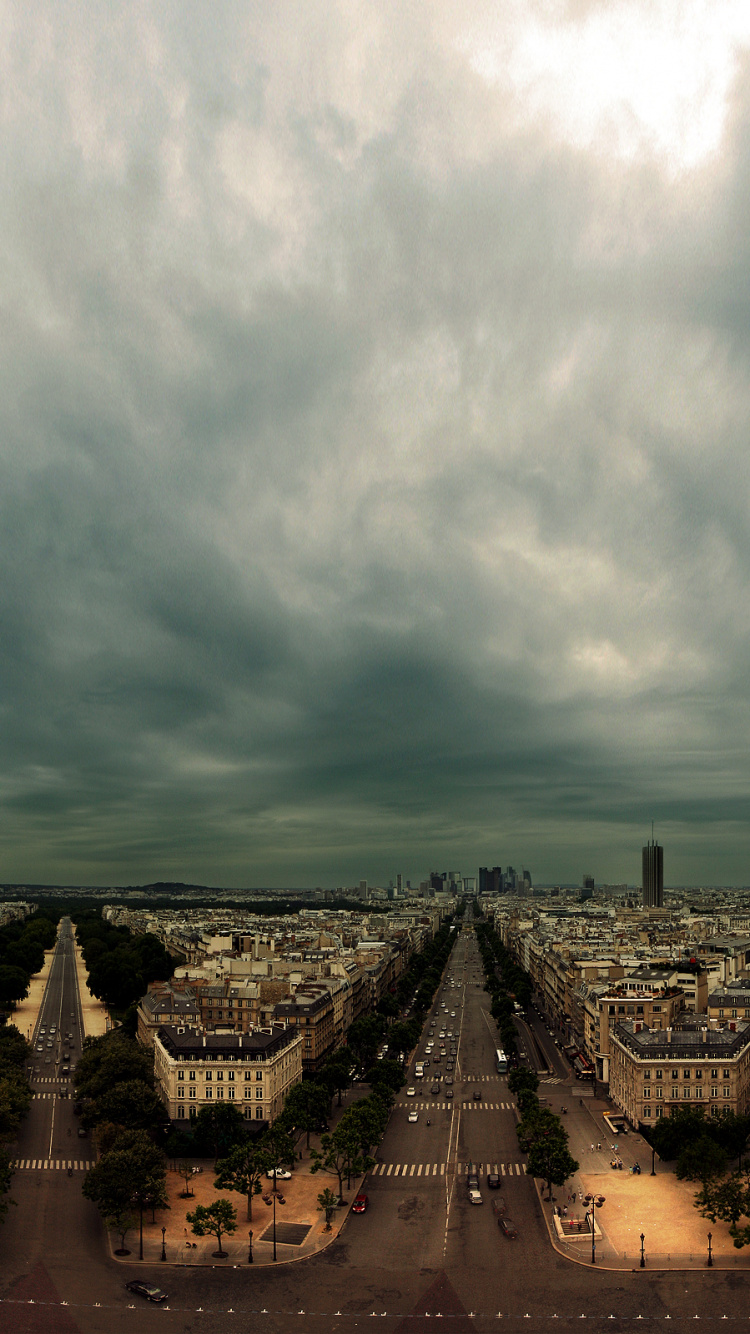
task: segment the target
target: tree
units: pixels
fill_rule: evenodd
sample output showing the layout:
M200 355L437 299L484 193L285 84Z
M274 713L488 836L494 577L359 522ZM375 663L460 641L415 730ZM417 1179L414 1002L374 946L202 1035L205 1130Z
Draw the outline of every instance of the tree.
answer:
M568 1149L566 1141L562 1136L551 1134L539 1137L530 1147L527 1168L528 1174L545 1179L548 1187L549 1197L551 1199L553 1185L560 1187L579 1169L579 1162L572 1157Z
M413 1021L397 1022L391 1026L388 1035L389 1049L401 1055L413 1049L418 1041L420 1034L419 1026Z
M0 1006L11 1006L26 996L28 992L30 974L20 967L9 965L0 965Z
M696 1205L703 1216L709 1218L714 1224L719 1220L730 1223L729 1232L732 1237L735 1248L739 1249L750 1243L750 1222L741 1227L738 1220L742 1217L750 1217L750 1174L747 1169L741 1172L736 1172L722 1181L705 1181L695 1198Z
M706 1122L708 1130L712 1137L726 1152L729 1157L738 1159L738 1171L742 1166L742 1155L745 1151L750 1130L750 1116L744 1115L731 1114L718 1118L714 1118Z
M82 1194L96 1204L105 1220L122 1220L134 1208L138 1210L140 1225L140 1259L143 1254L142 1234L143 1212L145 1207L157 1208L166 1205L166 1163L164 1154L152 1142L144 1130L125 1131L110 1151L104 1154L85 1176Z
M248 1136L242 1115L236 1106L227 1102L218 1102L211 1106L203 1105L196 1119L193 1134L197 1149L206 1148L211 1152L216 1163L220 1156L225 1156Z
M327 1187L317 1198L318 1202L318 1209L325 1212L326 1232L331 1230L331 1220L334 1211L338 1204L338 1199L334 1193Z
M107 1092L116 1084L138 1079L152 1089L154 1080L153 1071L153 1054L145 1051L137 1042L126 1037L118 1030L98 1038L86 1038L75 1070L75 1087L79 1097L95 1099Z
M397 997L391 993L387 993L378 1002L375 1008L377 1013L386 1019L394 1019L400 1014L400 1006Z
M148 1129L167 1124L169 1117L160 1097L142 1080L136 1079L118 1083L94 1100L88 1102L83 1114L83 1122L89 1129L101 1122L109 1122L132 1129Z
M316 1079L299 1083L293 1086L287 1095L283 1110L274 1125L283 1127L291 1133L295 1129L302 1133L306 1133L308 1149L310 1135L328 1115L331 1095L329 1089Z
M195 1193L190 1189L193 1172L192 1163L181 1161L178 1167L178 1171L185 1181L185 1189L181 1194L181 1198L189 1198Z
M338 1096L338 1106L342 1106L342 1092L351 1085L355 1063L352 1053L346 1046L338 1049L327 1059L319 1073L318 1077L329 1091L329 1099L335 1092Z
M375 1063L369 1074L370 1085L373 1091L383 1090L393 1093L398 1093L405 1083L404 1071L400 1062L386 1059Z
M216 1189L227 1189L245 1195L247 1199L247 1220L252 1221L252 1196L261 1192L261 1178L263 1173L279 1165L272 1157L270 1150L262 1141L255 1143L248 1140L236 1146L229 1155L217 1163L214 1185Z
M509 1071L507 1082L508 1091L513 1094L518 1094L522 1091L530 1091L537 1094L539 1086L539 1078L536 1072L526 1067L519 1066Z
M11 1164L10 1153L4 1144L0 1149L0 1221L4 1221L9 1205L17 1202L4 1198L9 1190L14 1170Z
M710 1180L724 1175L727 1167L727 1154L725 1149L706 1133L697 1138L689 1140L678 1156L675 1174L678 1180L699 1180L705 1184Z
M367 1069L374 1060L386 1026L382 1017L370 1014L361 1016L352 1023L347 1032L347 1044L352 1051L358 1063L363 1069Z
M343 1176L346 1175L349 1184L352 1175L361 1175L371 1167L374 1161L362 1152L359 1130L357 1126L347 1122L343 1117L336 1130L331 1134L323 1135L321 1139L321 1151L312 1150L313 1164L310 1171L326 1170L337 1174L339 1185L339 1196L343 1195Z
M648 1139L662 1160L668 1161L677 1158L684 1147L692 1140L697 1139L706 1133L706 1122L702 1109L681 1109L661 1118L649 1130Z
M354 1104L346 1113L345 1122L347 1128L352 1127L358 1136L362 1153L366 1155L380 1142L387 1126L389 1114L389 1106L380 1098L373 1095Z
M187 1213L186 1217L195 1235L202 1236L207 1234L216 1236L218 1249L212 1253L214 1258L225 1258L227 1253L222 1249L221 1242L222 1236L232 1234L236 1229L236 1210L226 1198L220 1198L208 1206L198 1205L192 1213Z

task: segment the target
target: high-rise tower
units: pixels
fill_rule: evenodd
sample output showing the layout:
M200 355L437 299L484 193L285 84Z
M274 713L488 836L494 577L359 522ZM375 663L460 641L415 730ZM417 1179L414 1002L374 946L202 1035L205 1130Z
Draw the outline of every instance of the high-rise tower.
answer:
M642 866L643 908L654 907L661 908L663 904L663 848L652 838L642 850Z

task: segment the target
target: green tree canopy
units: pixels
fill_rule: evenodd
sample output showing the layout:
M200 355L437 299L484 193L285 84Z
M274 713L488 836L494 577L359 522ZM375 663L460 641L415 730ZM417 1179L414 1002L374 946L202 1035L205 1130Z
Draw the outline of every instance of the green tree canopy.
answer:
M221 1244L222 1236L233 1233L236 1229L236 1210L228 1200L223 1197L206 1206L198 1204L193 1212L186 1215L187 1220L191 1225L194 1235L202 1236L207 1234L216 1236L218 1250L212 1254L217 1258L222 1258L227 1254L223 1250Z

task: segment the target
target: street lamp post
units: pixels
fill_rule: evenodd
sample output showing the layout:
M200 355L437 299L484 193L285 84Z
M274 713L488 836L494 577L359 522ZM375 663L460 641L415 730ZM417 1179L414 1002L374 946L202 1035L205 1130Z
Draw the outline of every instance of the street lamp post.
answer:
M645 1234L641 1233L640 1236L641 1251L640 1262L640 1267L643 1268L645 1267L644 1247L645 1238Z
M253 1232L251 1229L249 1232L249 1243L248 1260L248 1264L253 1264L253 1249L252 1245L253 1237Z
M655 1170L655 1149L652 1145L652 1162L651 1175L654 1176L656 1175Z
M712 1248L712 1233L709 1231L707 1235L708 1239L708 1254L707 1267L713 1267Z
M162 1226L161 1230L162 1234L162 1250L160 1258L162 1262L166 1262L165 1237L166 1231L166 1227Z
M591 1218L592 1240L591 1264L596 1264L595 1241L595 1206L596 1202L594 1196L592 1196L591 1205Z
M275 1263L277 1259L276 1240L276 1209L277 1195L274 1190L272 1198L273 1200L273 1260Z

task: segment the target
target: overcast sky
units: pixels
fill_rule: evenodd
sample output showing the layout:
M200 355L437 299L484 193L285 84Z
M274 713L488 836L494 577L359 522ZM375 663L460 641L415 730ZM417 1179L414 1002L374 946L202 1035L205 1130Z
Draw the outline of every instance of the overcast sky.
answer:
M0 552L0 881L127 884L167 878L223 885L333 885L497 864L529 867L535 881L640 881L640 849L655 819L668 884L750 883L750 529L748 524L750 412L750 8L745 1L425 0L93 4L3 0L0 10Z

